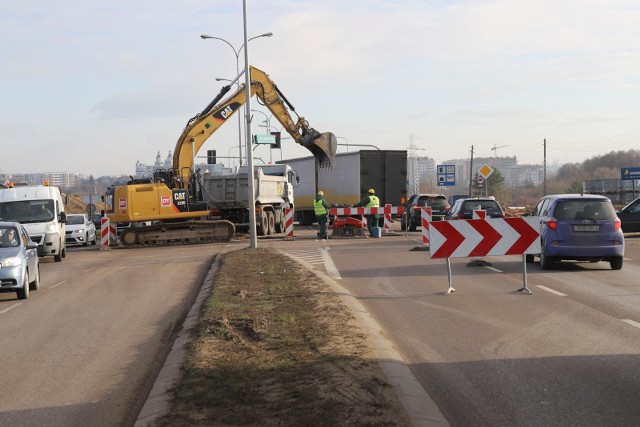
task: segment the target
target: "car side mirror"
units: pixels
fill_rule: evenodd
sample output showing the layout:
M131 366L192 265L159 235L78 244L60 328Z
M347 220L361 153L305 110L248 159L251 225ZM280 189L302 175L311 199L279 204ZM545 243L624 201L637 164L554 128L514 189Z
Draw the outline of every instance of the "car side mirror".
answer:
M65 212L60 212L59 215L59 222L64 223L68 222L67 221L67 217Z
M31 240L30 239L27 243L27 249L37 249L38 247L38 243L35 242Z

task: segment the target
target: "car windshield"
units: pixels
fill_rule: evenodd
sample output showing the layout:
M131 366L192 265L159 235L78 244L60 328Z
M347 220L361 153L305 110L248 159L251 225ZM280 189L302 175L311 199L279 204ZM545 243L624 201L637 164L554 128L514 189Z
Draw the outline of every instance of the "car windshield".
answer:
M615 210L610 202L606 200L594 199L582 199L578 200L562 200L557 202L553 215L558 220L578 220L583 219L608 220L614 220L616 216Z
M72 225L77 225L84 224L84 216L80 215L68 215L67 220L67 224Z
M423 207L425 206L437 208L442 207L446 207L447 203L446 199L445 198L433 197L423 197L425 198L420 198L417 203L417 206Z
M0 219L7 221L11 221L23 223L46 222L51 221L55 218L53 212L55 211L52 200L20 200L22 201L5 202L0 204Z
M489 200L471 200L465 202L463 210L465 211L480 210L489 210L491 211L496 210L500 210L499 204L495 201Z

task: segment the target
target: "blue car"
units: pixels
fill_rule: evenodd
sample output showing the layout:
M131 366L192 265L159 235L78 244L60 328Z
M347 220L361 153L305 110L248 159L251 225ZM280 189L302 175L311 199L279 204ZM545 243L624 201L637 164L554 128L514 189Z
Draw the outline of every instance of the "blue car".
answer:
M547 270L551 269L555 263L564 260L571 260L595 262L608 261L614 270L620 270L623 264L624 248L624 237L621 226L621 222L609 198L597 195L561 194L545 196L537 204L531 215L540 217L541 252L539 256L542 269ZM534 262L534 255L526 255L527 262Z
M16 292L19 299L27 299L31 290L38 290L40 282L39 261L37 250L39 248L37 243L31 241L27 232L23 226L19 223L13 222L0 222L0 292Z

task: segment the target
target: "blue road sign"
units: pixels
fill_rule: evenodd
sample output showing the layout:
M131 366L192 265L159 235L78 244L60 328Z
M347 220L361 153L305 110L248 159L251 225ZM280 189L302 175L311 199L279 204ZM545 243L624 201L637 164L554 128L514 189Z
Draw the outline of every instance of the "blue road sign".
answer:
M635 180L640 179L640 167L630 167L626 168L621 168L621 180Z
M455 186L455 165L437 165L437 186Z

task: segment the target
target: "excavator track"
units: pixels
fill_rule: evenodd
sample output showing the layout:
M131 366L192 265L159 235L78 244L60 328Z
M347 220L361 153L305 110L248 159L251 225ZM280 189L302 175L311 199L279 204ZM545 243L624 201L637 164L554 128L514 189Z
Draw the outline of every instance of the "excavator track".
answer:
M225 220L195 220L191 221L174 223L157 223L153 225L147 226L132 227L124 230L120 236L120 241L124 247L129 248L156 246L183 245L194 244L228 242L235 236L235 227L232 222Z

